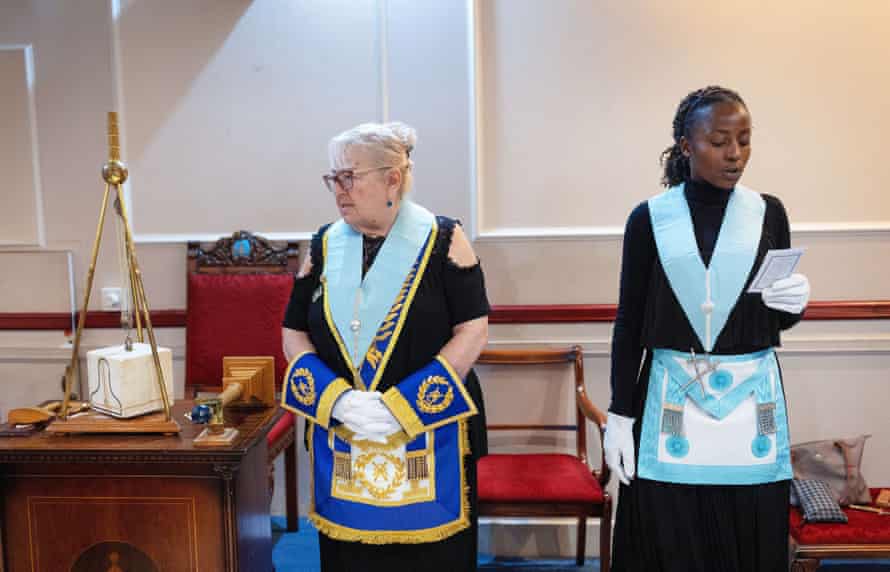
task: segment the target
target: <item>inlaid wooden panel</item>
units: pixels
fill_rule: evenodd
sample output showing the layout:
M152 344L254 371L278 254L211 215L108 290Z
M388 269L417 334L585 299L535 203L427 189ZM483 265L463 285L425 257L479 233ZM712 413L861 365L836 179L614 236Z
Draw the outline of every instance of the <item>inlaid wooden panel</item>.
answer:
M273 408L244 410L226 409L225 424L238 429L239 435L233 444L212 449L194 448L193 439L203 427L186 423L182 416L193 404L181 400L173 406L173 418L184 422L178 435L51 435L41 431L26 437L0 439L0 510L5 572L41 572L122 569L132 572L169 571L183 572L264 571L272 570L268 488L266 483L267 433L284 411Z
M35 571L70 570L82 555L98 543L126 542L144 553L159 570L197 571L224 569L222 545L223 521L218 499L220 492L219 483L210 479L144 478L122 475L110 478L86 475L74 477L23 477L8 479L6 519L10 524L7 537L9 552L9 571Z

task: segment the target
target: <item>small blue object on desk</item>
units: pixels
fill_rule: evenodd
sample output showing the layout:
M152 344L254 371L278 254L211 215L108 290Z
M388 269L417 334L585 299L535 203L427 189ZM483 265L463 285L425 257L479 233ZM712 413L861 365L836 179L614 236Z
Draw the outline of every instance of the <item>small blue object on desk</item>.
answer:
M207 424L211 420L212 414L210 407L205 404L196 404L192 409L189 416L190 420L194 423L201 424Z

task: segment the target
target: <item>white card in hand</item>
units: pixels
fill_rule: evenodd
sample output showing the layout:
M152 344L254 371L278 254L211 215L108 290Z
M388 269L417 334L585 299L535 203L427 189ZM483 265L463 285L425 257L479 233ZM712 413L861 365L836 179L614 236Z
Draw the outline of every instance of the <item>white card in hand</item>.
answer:
M774 249L768 250L764 257L763 261L747 292L752 293L759 293L763 290L769 287L777 280L789 277L795 270L805 250L802 248L789 248L787 249Z

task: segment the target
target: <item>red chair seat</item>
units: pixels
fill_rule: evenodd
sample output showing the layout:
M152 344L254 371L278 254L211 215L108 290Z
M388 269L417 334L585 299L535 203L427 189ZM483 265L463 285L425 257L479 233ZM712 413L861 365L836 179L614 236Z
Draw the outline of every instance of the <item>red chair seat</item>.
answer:
M479 461L477 470L478 496L480 502L585 502L596 503L604 501L603 490L586 465L573 455L559 454L493 454L482 457Z
M294 419L294 415L286 411L285 413L267 434L267 445L270 447L277 442L278 439L288 431L292 431L295 423Z
M881 515L874 513L845 508L844 511L848 518L848 523L807 523L803 521L802 515L799 509L792 507L790 515L790 531L795 540L802 545L862 544L890 544L890 516ZM872 489L872 496L875 497L880 489Z

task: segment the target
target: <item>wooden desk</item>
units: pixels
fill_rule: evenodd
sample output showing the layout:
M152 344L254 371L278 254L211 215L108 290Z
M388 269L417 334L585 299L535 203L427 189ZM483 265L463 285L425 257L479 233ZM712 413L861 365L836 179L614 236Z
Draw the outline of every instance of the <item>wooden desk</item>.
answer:
M267 476L266 434L284 412L277 408L255 411L226 411L226 426L238 427L240 434L232 446L211 449L192 447L192 440L204 427L190 424L183 416L193 403L185 401L173 405L174 418L183 426L180 435L52 435L40 432L28 437L0 437L0 488L2 540L1 572L87 571L116 569L166 572L273 571Z

